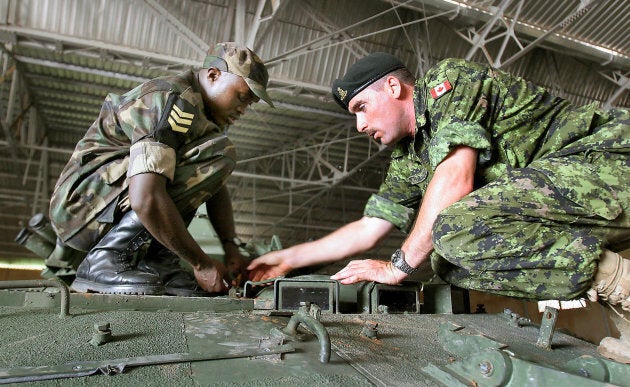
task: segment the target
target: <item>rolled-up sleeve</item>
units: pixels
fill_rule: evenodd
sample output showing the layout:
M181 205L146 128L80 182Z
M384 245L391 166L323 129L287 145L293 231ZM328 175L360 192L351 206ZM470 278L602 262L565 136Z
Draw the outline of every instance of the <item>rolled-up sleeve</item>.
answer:
M139 141L131 146L130 151L130 161L127 176L131 177L138 174L147 173L154 173L162 175L172 181L174 177L176 161L176 153L174 149L162 143L147 141Z
M172 181L174 178L177 160L177 148L180 134L176 133L170 126L168 119L170 111L174 103L178 99L178 95L167 91L153 91L140 96L121 108L118 114L121 129L133 140L130 149L130 159L127 174L128 178L143 173L154 173L162 175Z
M389 200L375 194L373 194L369 199L364 209L364 216L380 218L393 224L398 229L406 233L408 232L415 217L415 210Z
M415 153L410 154L409 149L414 146L408 142L398 143L392 153L392 157L386 178L381 185L378 192L370 197L364 209L364 216L381 218L391 223L402 232L407 233L410 229L430 177L430 173Z
M478 123L462 120L454 116L449 119L440 122L438 130L431 139L429 150L429 157L432 169L434 170L456 146L462 145L477 149L479 152L479 163L483 165L491 160L491 142L490 133L486 130Z

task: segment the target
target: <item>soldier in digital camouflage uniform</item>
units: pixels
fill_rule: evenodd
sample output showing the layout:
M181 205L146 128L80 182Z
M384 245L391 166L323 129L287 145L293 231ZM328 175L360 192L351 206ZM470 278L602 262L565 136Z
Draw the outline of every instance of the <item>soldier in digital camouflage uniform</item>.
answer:
M378 192L369 199L362 218L318 240L262 256L249 265L253 281L283 275L295 268L348 257L372 248L395 227L410 235L389 262L374 260L353 261L332 277L345 284L365 280L394 284L400 282L424 263L430 263L435 273L445 281L463 288L529 299L572 299L587 294L593 300L599 298L626 311L630 309L630 261L613 252L627 247L630 237L630 111L619 109L601 111L596 105L576 106L523 79L493 68L457 59L444 60L431 69L417 82L397 57L378 52L367 56L350 67L345 76L333 83L332 91L337 103L356 116L358 130L386 144L395 144L388 173ZM601 352L622 361L630 362L628 346L616 341L600 348Z
M236 157L234 146L225 134L227 127L242 115L250 104L261 99L273 106L266 90L268 74L263 62L250 50L232 43L221 43L209 52L201 69L151 80L122 95L108 94L98 118L78 143L72 156L57 182L50 205L50 218L56 233L66 246L89 253L78 268L72 287L77 291L86 292L145 294L167 294L195 296L226 290L226 267L220 262L210 259L190 235L186 227L200 205L206 203L209 218L225 246L227 267L236 272L244 271L243 257L238 252L230 199L225 183L235 165ZM194 275L182 268L179 258L189 261L194 270ZM133 258L143 245L146 252L138 265Z

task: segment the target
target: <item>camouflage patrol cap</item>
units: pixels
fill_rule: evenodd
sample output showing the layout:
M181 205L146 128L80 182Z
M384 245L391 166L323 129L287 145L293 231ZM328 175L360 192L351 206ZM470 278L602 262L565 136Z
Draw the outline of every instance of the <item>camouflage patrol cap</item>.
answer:
M332 93L337 103L346 110L348 109L348 104L353 97L367 87L382 77L393 71L406 67L396 56L386 53L378 52L370 54L354 63L342 78L334 80L332 86Z
M252 51L244 46L240 46L233 42L218 43L214 48L209 50L202 67L207 68L213 67L242 77L255 95L273 107L274 106L266 90L269 78L267 70L261 59Z

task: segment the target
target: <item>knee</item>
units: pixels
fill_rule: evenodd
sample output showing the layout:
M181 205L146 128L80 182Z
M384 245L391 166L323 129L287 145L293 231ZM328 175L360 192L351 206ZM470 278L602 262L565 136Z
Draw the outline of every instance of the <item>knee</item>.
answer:
M452 258L457 256L461 256L462 251L466 250L466 245L469 241L469 236L471 231L471 227L467 227L467 225L448 213L443 211L436 219L433 225L432 232L432 241L435 252L446 259Z

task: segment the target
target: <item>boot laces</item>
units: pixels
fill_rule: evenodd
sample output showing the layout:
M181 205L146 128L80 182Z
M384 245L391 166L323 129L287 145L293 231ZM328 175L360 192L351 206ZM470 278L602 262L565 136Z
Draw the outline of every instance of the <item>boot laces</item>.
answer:
M611 278L606 278L596 282L594 281L587 294L588 299L594 302L600 300L606 301L613 305L621 303L624 310L630 310L630 288L629 284L625 284L623 278L624 272L623 263L625 258L619 257L616 263L616 267Z
M630 300L626 300L625 303L625 308L624 306L624 302L622 302L621 306L622 306L622 312L618 311L611 303L607 303L607 305L616 315L630 325L630 321L627 317L626 318L627 314L623 312L624 311L630 311Z

